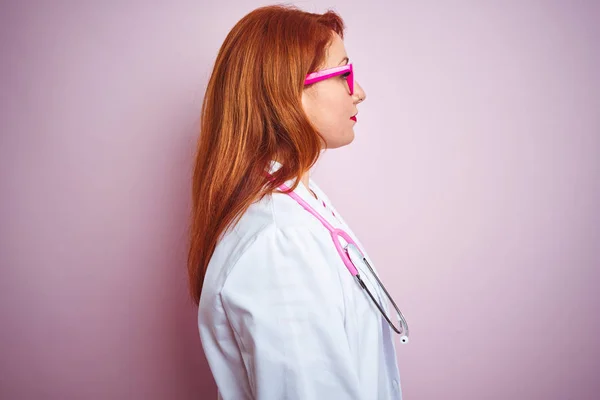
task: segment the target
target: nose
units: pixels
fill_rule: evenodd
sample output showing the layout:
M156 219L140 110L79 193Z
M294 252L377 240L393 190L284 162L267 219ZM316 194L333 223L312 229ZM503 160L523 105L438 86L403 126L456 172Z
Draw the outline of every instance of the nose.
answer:
M365 100L366 98L366 94L362 87L355 79L354 86L354 91L353 95L354 103L357 104Z

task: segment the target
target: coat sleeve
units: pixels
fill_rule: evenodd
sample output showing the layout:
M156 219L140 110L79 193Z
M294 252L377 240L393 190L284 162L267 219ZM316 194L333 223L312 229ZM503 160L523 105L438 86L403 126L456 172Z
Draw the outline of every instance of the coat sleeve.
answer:
M262 400L289 399L359 399L359 389L355 362L351 354L344 326L344 305L339 276L339 257L330 242L324 243L325 236L313 232L306 227L279 228L274 226L266 228L246 250L229 273L221 293L221 300L228 320L232 328L245 365L248 382L254 398Z

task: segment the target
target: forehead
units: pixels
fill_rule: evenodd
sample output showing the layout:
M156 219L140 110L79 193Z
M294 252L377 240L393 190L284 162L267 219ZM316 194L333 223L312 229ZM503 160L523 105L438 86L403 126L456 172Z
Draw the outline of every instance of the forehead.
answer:
M330 45L327 50L327 58L326 62L328 67L333 67L339 65L343 58L347 56L346 50L342 39L338 34L334 32L333 35L332 41Z

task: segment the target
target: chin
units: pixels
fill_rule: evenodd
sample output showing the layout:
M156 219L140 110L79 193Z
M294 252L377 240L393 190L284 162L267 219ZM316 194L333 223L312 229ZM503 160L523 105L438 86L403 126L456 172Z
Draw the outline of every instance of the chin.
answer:
M350 144L354 141L355 135L353 130L351 130L346 139L346 141L339 147L345 146Z
M343 147L348 145L352 143L355 137L354 130L350 129L349 131L341 135L336 135L336 137L330 138L326 138L326 149L333 149Z

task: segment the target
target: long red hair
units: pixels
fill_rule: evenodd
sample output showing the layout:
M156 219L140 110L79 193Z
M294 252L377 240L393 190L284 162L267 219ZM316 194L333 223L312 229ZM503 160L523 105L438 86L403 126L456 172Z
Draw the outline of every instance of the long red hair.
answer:
M343 38L344 22L334 11L328 11L323 14L308 13L291 6L280 6L259 7L241 19L228 34L218 53L203 101L199 136L192 185L192 208L188 262L188 272L191 297L198 304L208 263L221 236L230 226L234 225L252 203L271 193L280 185L288 180L296 178L295 189L301 178L316 162L324 141L310 122L302 107L301 98L306 74L316 70L325 63L327 49L335 32ZM273 176L273 180L265 179L264 171L268 169L271 160L282 161L282 166Z

